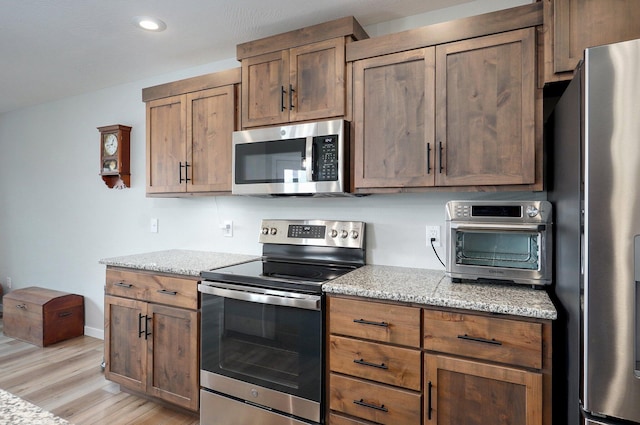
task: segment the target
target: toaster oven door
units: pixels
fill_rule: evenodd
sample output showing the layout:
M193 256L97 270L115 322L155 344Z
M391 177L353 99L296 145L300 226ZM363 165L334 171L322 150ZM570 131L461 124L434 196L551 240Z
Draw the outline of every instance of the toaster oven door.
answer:
M447 271L451 277L466 279L489 279L506 280L522 283L543 284L550 283L550 248L548 244L549 225L484 224L472 223L466 224L454 223L450 225L449 244L447 251Z

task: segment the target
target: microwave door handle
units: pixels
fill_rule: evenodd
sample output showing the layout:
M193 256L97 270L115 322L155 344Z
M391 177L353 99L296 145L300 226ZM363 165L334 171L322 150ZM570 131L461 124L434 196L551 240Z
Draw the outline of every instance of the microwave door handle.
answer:
M316 158L317 154L313 136L307 137L306 151L306 155L307 159L312 159L306 162L306 170L305 170L308 182L314 181L314 168L316 164Z
M540 232L546 230L546 224L504 224L482 223L484 224L466 223L462 224L456 223L451 223L451 228L458 230L480 230L489 231L493 230L510 231L529 231Z
M300 308L310 310L320 310L321 297L317 296L301 294L291 294L279 291L271 291L268 293L262 293L259 289L246 286L230 285L218 282L214 283L210 282L206 284L199 284L198 289L201 293L219 296L244 301L281 306Z

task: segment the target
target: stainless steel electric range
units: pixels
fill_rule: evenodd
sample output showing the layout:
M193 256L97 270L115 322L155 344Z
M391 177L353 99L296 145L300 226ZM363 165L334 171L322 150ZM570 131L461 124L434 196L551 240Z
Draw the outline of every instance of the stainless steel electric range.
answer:
M199 287L202 296L201 387L201 425L245 425L251 423L266 425L323 424L325 407L324 392L324 329L325 317L322 284L364 265L365 261L365 222L310 220L263 220L258 241L263 244L263 258L237 265L201 272L203 280Z

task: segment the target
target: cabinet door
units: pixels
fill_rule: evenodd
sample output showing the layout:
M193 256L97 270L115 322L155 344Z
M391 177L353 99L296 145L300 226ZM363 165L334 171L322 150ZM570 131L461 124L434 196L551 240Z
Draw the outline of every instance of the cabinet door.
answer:
M263 126L287 122L289 118L288 99L288 87L289 57L288 51L280 51L248 58L242 60L242 127L248 127Z
M182 192L186 191L186 186L181 178L185 178L186 146L186 110L185 97L181 95L148 102L146 107L147 135L147 193Z
M197 312L189 310L153 304L149 304L148 315L150 319L151 333L147 348L149 361L148 392L152 395L191 410L198 410L199 382L199 354L198 335L199 317Z
M539 373L436 355L425 354L424 407L424 425L471 425L508 423L514 425L542 425L542 375Z
M128 388L142 392L146 392L147 366L145 331L146 321L146 303L139 301L106 295L105 300L105 378L120 384Z
M546 33L550 36L545 36L545 66L546 82L562 79L572 79L572 72L583 56L584 48L634 39L640 37L640 3L636 0L544 0ZM564 76L552 75L565 72Z
M356 189L369 188L392 188L433 186L435 169L434 158L434 122L435 48L428 48L357 61L354 66L355 174L354 182Z
M231 85L189 94L186 98L187 106L187 159L190 166L188 176L190 180L187 184L187 191L192 192L231 192L232 134L236 128L235 101L235 88Z
M436 51L436 136L438 163L436 186L497 185L520 185L536 183L536 126L535 29L530 28L506 33L437 46Z
M345 38L338 38L290 49L289 78L288 97L289 121L298 121L327 118L345 115L345 94L346 90L345 81L346 66L345 61Z

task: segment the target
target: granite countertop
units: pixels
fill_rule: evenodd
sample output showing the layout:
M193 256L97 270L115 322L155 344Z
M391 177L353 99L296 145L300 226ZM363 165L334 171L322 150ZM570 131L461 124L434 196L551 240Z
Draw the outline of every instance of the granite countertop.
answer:
M104 265L168 273L191 276L200 276L201 271L228 266L260 258L261 256L210 252L203 251L181 250L180 249L153 252L101 259L99 263Z
M368 298L420 304L431 306L447 307L552 320L557 319L557 312L545 290L522 285L471 283L453 283L443 271L389 266L367 265L324 284L323 291L330 294L337 294L359 296Z

